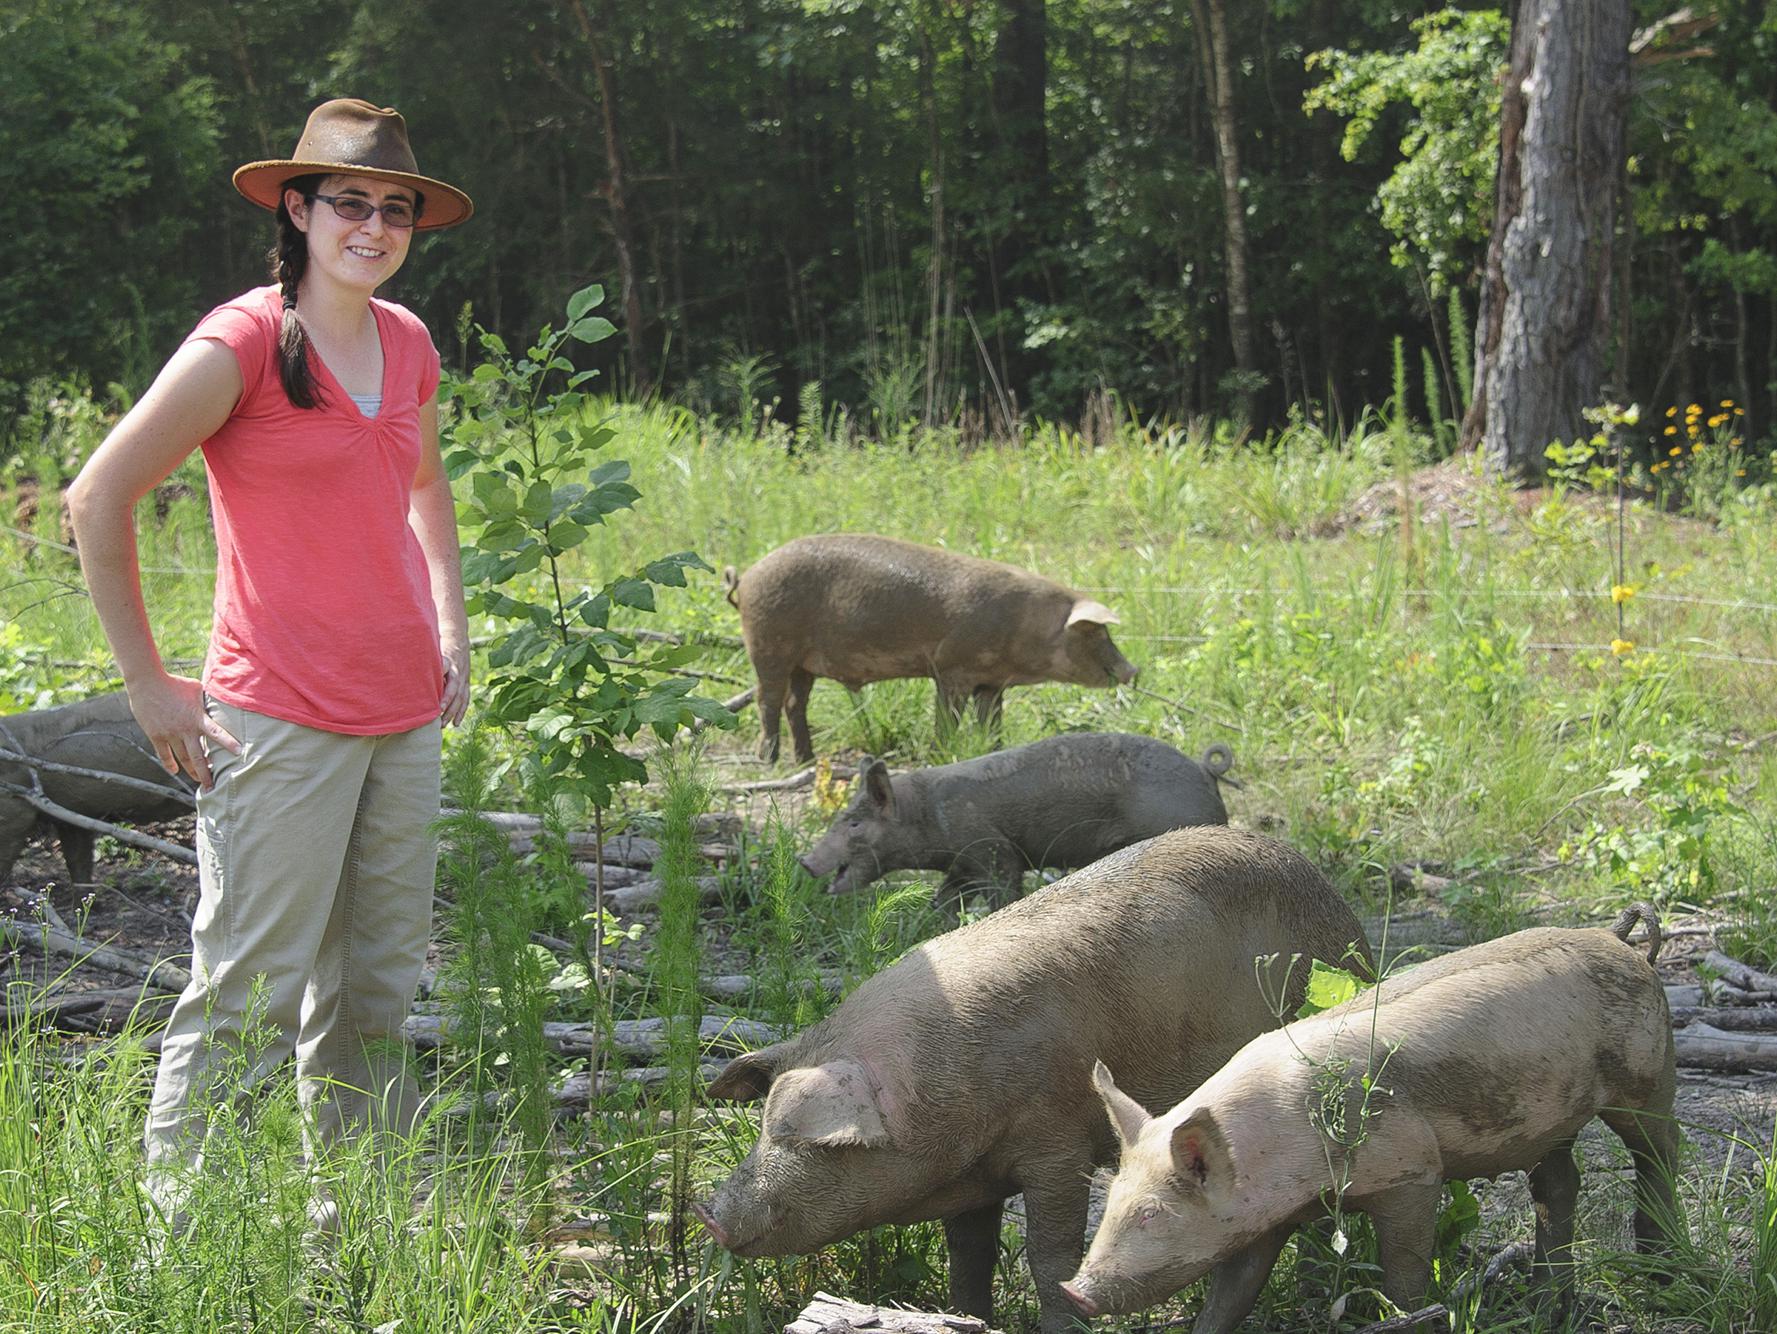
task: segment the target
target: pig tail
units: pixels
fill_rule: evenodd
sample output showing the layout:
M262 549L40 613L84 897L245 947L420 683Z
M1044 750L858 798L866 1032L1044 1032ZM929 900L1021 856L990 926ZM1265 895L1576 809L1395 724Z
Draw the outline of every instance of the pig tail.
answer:
M278 340L279 379L293 407L308 409L320 406L323 400L309 356L309 339L296 313L298 290L308 262L307 235L297 227L281 199L276 212L278 229L277 241L268 254L272 279L279 285L283 300L283 311ZM310 202L323 177L310 175L287 180L284 189L296 189Z

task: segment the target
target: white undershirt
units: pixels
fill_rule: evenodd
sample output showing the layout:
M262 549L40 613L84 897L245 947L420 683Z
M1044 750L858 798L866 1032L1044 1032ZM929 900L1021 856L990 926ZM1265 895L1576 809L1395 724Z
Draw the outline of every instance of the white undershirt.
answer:
M379 392L370 394L349 394L364 417L373 419L378 415L382 401L382 396Z

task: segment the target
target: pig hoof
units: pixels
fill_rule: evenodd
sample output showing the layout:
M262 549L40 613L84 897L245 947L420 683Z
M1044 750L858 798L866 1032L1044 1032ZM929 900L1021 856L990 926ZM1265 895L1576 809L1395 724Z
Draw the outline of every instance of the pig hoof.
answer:
M1095 1317L1100 1313L1097 1304L1079 1288L1070 1282L1064 1281L1059 1286L1063 1293L1082 1314L1088 1317Z

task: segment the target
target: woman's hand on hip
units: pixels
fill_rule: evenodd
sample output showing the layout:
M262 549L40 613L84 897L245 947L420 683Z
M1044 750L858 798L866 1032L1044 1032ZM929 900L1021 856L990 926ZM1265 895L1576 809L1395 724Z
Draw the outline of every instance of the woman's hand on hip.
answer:
M198 680L161 673L157 679L128 685L130 708L155 750L157 760L168 773L176 776L182 769L205 791L211 787L213 776L203 744L206 740L238 755L242 743L207 715L204 707L202 687Z
M440 718L445 725L455 726L461 723L466 714L469 695L468 687L470 654L468 644L447 641L441 644L441 654L443 661L443 683Z

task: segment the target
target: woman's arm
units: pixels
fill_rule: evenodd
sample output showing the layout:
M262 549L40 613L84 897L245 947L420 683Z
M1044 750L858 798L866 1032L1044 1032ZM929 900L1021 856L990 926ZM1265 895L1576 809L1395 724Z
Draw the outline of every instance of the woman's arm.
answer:
M234 353L220 343L201 339L178 349L148 391L107 436L69 488L67 497L82 568L93 604L122 675L133 712L169 774L182 769L207 789L212 775L200 741L203 737L238 753L240 743L205 714L198 681L171 675L163 667L148 621L141 589L133 515L135 504L224 423L242 393L243 381Z
M469 637L461 575L461 558L453 498L440 453L436 395L420 406L421 453L410 500L409 522L418 537L428 568L432 596L437 610L444 677L440 719L449 726L462 722L468 702Z

